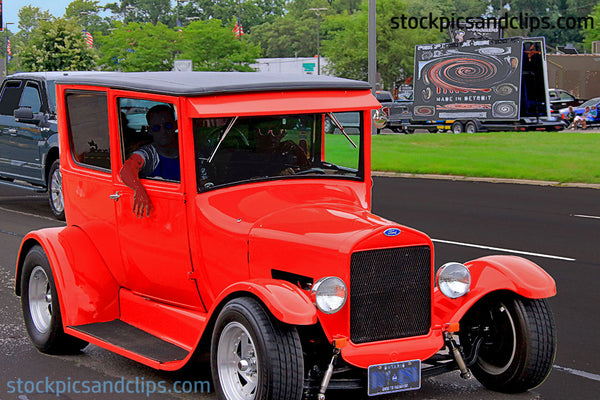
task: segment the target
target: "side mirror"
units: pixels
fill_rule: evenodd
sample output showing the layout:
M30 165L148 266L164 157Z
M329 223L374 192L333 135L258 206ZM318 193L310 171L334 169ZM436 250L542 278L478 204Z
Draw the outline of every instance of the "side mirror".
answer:
M13 114L16 121L19 122L37 125L46 126L47 124L47 116L43 113L38 113L34 114L31 107L26 106L22 106L15 110Z
M374 113L372 118L373 120L373 125L378 129L382 129L386 126L387 122L387 114L380 109L376 109Z

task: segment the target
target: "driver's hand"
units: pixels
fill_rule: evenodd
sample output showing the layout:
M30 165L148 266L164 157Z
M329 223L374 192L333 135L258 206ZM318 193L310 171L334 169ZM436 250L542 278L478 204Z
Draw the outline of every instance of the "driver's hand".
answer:
M141 218L145 216L149 217L150 212L152 205L149 197L146 191L142 188L135 191L134 195L133 204L133 211L136 216Z

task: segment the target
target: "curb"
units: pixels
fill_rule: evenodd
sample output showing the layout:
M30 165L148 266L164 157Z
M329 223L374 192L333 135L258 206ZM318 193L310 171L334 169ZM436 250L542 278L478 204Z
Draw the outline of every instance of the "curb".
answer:
M473 177L448 175L426 174L399 173L395 172L378 171L372 171L372 176L385 177L411 178L459 181L497 183L503 183L542 186L549 186L560 187L577 188L600 189L600 184L578 183L574 183L554 181L544 181L520 179L499 178L487 177Z

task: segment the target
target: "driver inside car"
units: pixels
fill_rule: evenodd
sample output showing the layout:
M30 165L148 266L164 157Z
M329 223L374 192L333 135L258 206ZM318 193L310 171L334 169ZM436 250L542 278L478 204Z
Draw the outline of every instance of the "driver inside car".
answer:
M149 197L139 178L156 177L172 181L180 181L179 150L174 108L166 104L160 104L153 107L147 112L146 117L153 142L143 146L131 154L124 163L120 173L123 182L134 191L133 211L138 217L149 216L152 205Z

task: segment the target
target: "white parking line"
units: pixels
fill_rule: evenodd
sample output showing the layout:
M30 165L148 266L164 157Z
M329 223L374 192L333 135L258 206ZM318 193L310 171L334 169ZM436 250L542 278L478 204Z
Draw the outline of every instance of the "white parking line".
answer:
M600 382L600 375L595 374L570 368L554 365L554 368L558 370L562 371L589 379Z
M468 247L478 248L495 251L499 251L517 254L533 256L548 258L566 261L577 261L573 258L558 256L545 254L529 252L517 250L501 248L481 245L466 243L436 239L432 239L433 242L463 246Z
M600 219L600 216L584 215L577 214L572 216L582 218L596 219Z

